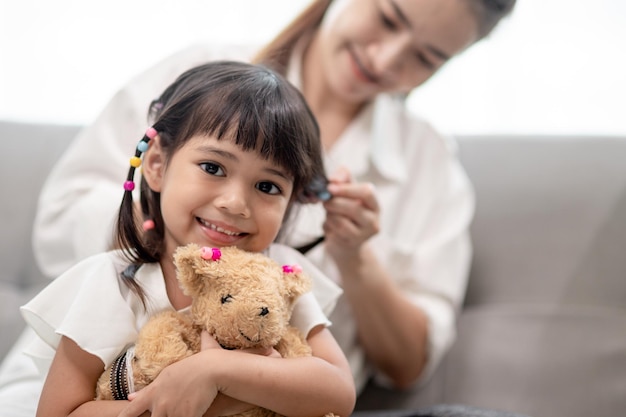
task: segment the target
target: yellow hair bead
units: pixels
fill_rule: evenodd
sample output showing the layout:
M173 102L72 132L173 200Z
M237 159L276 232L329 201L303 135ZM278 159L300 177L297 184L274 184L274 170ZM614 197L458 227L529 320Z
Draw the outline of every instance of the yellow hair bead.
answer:
M139 167L141 164L141 160L139 157L135 156L133 156L130 160L130 165L135 168Z

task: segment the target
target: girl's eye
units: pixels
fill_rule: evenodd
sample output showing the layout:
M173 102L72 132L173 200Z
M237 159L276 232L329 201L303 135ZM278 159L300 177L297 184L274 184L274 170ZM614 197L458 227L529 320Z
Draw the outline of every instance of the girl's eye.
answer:
M272 182L264 181L265 182L261 182L257 183L256 188L262 192L273 195L281 193L281 189L276 185Z
M205 163L201 163L200 166L203 170L212 175L220 176L224 176L224 172L221 166L215 163L207 162Z
M397 27L395 23L383 13L380 13L380 17L381 21L382 22L384 27L392 31L397 29Z
M227 303L231 301L233 297L229 294L226 295L221 297L221 303L223 304Z

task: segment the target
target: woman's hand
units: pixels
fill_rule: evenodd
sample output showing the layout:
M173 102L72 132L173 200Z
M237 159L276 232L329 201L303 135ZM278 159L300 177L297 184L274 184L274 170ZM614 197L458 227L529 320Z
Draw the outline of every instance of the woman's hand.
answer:
M328 189L333 197L324 203L327 214L324 226L326 248L336 261L343 258L358 255L364 243L371 237L379 232L380 222L379 204L374 193L374 186L369 183L357 183L353 182L349 172L345 169L340 169L329 178Z

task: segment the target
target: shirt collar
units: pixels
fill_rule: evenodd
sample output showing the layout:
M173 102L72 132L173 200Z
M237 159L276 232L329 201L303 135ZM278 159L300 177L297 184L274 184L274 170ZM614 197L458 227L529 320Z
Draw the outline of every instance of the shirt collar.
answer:
M403 104L395 98L387 94L381 94L375 100L373 104L370 144L371 142L371 147L370 154L373 164L380 173L380 174L389 179L399 181L405 180L407 175L407 168L405 160L403 156L402 141L403 135L407 134L405 123Z

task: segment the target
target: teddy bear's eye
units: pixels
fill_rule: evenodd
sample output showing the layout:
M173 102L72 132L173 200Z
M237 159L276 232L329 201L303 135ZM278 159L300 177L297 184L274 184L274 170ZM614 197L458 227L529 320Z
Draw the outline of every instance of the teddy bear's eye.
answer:
M221 299L221 303L224 304L228 302L230 302L233 297L229 294L225 296L222 296Z

